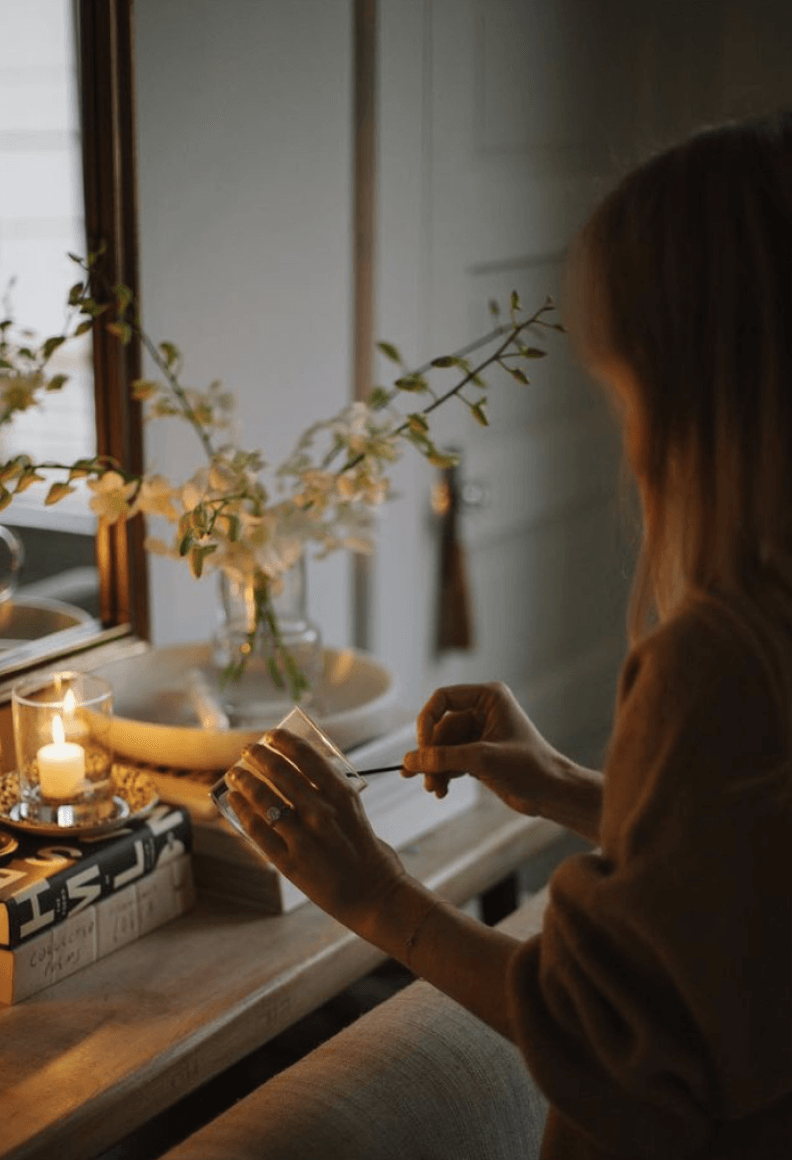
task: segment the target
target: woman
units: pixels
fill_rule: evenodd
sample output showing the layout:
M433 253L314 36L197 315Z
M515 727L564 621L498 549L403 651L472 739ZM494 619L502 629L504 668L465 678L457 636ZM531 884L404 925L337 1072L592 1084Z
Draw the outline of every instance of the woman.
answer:
M321 907L518 1043L534 1079L551 1104L541 1153L545 1160L617 1157L779 1160L792 1154L792 372L792 115L706 132L653 159L626 178L593 215L572 250L570 308L571 331L592 373L602 381L622 423L626 460L639 486L645 534L630 607L631 649L621 673L613 731L603 774L579 768L552 748L502 686L460 686L437 690L417 718L418 749L403 758L406 776L424 772L427 788L441 795L462 771L479 778L515 810L560 821L600 848L566 860L554 874L541 932L522 944L461 914L408 876L395 853L372 834L357 798L316 755L280 732L253 755L266 781L239 772L231 802L267 856ZM271 826L265 810L280 800L273 786L295 807Z

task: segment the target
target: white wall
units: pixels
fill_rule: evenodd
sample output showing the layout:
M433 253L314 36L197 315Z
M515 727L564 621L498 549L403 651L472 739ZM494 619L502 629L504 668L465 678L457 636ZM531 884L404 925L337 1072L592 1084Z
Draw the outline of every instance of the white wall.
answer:
M186 354L186 382L202 387L218 376L238 393L243 447L260 448L271 462L280 462L308 421L334 414L349 398L351 315L351 9L344 0L139 0L135 3L139 158L141 269L144 324L153 337L174 340ZM213 582L193 581L183 563L150 559L153 643L206 639L213 629L216 608ZM321 580L310 585L312 610L331 645L349 643L348 559L339 556L322 564ZM202 460L192 432L175 421L154 423L146 429L147 465L173 478L185 478Z
M377 336L392 339L416 363L480 332L488 294L520 288L528 305L558 287L563 249L617 172L702 122L791 101L792 7L784 0L636 3L632 0L521 0L380 0L380 160ZM239 393L246 442L278 459L307 421L334 413L350 395L352 98L351 0L137 0L138 115L143 305L148 330L181 344L188 353L188 376L200 386L219 374ZM403 496L382 515L382 546L373 565L373 650L396 671L410 707L437 681L505 677L516 685L552 739L592 761L607 732L619 662L630 557L615 509L618 443L586 379L557 344L528 396L505 383L492 398L493 430L465 439L470 473L490 483L491 507L464 520L481 638L476 652L435 658L430 647L435 541L428 504L433 473L408 451L395 479ZM213 585L189 580L184 567L154 560L151 569L154 643L207 637L215 609ZM312 570L311 607L331 644L350 643L348 560L337 558ZM147 432L148 463L172 475L201 460L188 432L160 427ZM506 210L516 221L512 234L501 230Z

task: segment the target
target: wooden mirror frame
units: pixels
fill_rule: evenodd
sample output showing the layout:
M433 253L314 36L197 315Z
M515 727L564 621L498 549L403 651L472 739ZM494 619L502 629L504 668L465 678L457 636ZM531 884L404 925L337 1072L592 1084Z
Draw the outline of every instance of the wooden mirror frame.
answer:
M123 282L138 296L138 271L133 33L133 0L73 0L77 29L82 140L86 247L89 254L104 244L103 269L112 283ZM61 663L80 653L80 668L121 656L129 647L138 648L149 639L148 588L142 515L97 529L96 542L101 628L70 647L48 646L44 637L40 654L8 670L0 681L0 748L4 768L11 768L14 746L9 703L12 686L22 674ZM141 408L132 398L131 385L140 372L140 345L136 337L126 347L97 325L92 335L97 453L110 456L134 473L142 472L143 462Z
M86 242L89 254L104 245L103 268L112 284L123 283L139 298L133 35L133 0L78 0L80 79ZM132 398L131 384L140 374L140 344L136 337L125 347L102 327L95 325L93 339L97 454L111 456L135 474L143 470L141 406ZM145 640L149 637L148 592L142 516L98 528L96 546L100 586L100 615L105 631L102 640L130 632Z

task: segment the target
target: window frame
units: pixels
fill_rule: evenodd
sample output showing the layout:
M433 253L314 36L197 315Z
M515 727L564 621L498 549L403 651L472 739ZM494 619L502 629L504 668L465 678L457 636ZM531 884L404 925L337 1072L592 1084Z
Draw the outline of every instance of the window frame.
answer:
M77 35L86 247L89 254L103 247L102 270L111 284L124 283L139 298L134 68L133 0L72 0ZM57 633L39 640L34 648L24 650L24 658L4 669L0 681L0 703L7 704L13 686L22 674L63 664L79 654L82 669L141 648L150 640L148 586L143 516L109 525L99 521L95 537L96 564L99 576L99 628L66 641ZM111 457L133 473L143 473L142 414L140 404L133 399L131 385L140 374L140 343L136 336L125 346L96 322L91 333L97 454Z

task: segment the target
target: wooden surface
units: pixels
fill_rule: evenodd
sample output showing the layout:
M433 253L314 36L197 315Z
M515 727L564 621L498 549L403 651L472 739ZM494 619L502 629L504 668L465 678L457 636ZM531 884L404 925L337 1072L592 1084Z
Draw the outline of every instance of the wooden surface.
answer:
M0 1011L0 1160L88 1160L311 1011L377 965L382 955L310 904L286 915L262 916L202 897L194 911L20 1005ZM401 852L408 869L445 897L460 904L487 889L559 834L557 826L513 814L484 790L478 805Z

